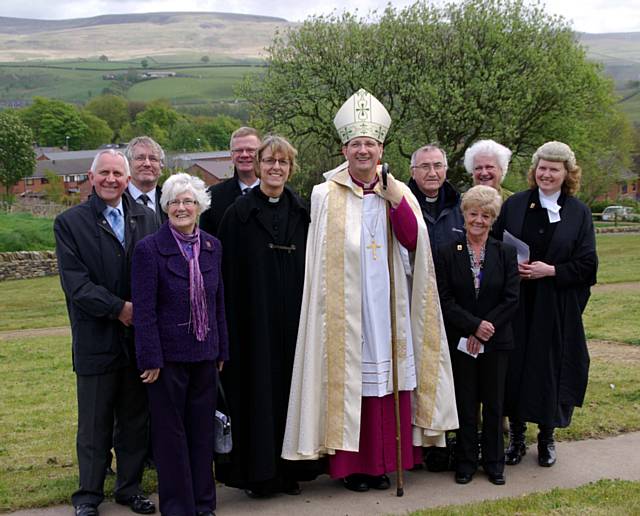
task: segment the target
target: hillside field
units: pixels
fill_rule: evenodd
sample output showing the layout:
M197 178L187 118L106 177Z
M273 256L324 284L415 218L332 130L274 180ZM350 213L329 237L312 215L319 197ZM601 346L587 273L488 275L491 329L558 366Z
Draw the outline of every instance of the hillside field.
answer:
M29 101L35 96L40 96L60 99L67 102L82 103L102 93L104 89L113 85L116 81L102 79L105 74L124 75L130 70L138 74L157 71L172 72L186 77L172 77L144 80L133 85L126 92L127 99L139 101L149 101L160 98L166 98L175 104L211 101L231 101L235 99L233 89L247 73L263 73L263 66L255 66L256 60L204 64L195 59L191 62L150 59L148 68L143 68L140 61L103 62L98 60L64 61L18 65L11 63L0 63L0 104L8 105L16 101Z

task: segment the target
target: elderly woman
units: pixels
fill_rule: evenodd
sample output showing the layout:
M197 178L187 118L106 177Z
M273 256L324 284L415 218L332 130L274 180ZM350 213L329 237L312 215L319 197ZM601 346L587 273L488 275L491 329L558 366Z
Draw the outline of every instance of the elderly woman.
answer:
M512 154L508 148L492 140L479 140L469 147L466 151L464 157L464 165L468 173L472 175L473 179L473 185L484 185L489 186L495 189L501 194L503 201L513 193L502 188L501 184L507 175L509 162Z
M158 476L160 509L163 514L186 516L212 514L216 507L215 485L212 470L213 457L213 426L217 392L218 373L228 356L228 341L224 310L224 296L221 272L222 248L217 239L200 230L196 224L200 212L209 206L204 181L183 172L172 176L162 185L161 208L168 213L168 219L156 233L140 241L135 249L132 268L132 288L137 362L148 393L151 416L151 435Z
M529 246L529 259L518 266L522 278L519 311L514 319L515 347L509 366L505 399L505 412L510 418L510 442L506 454L506 464L518 464L525 453L525 421L538 423L538 461L540 466L552 466L556 461L553 428L569 426L574 407L582 405L588 379L589 359L582 320L582 315L590 294L590 286L596 283L597 261L595 237L590 209L575 197L580 185L581 170L570 147L564 143L554 141L546 143L535 151L527 178L531 189L512 195L505 203L493 231L501 238L505 230Z
M480 185L472 188L464 194L461 205L466 231L466 241L459 243L453 243L439 249L437 260L438 285L452 361L459 425L456 442L456 482L462 484L470 482L478 466L478 403L482 403L482 465L491 482L497 485L504 485L504 446L502 433L504 386L507 368L508 352L513 346L511 320L517 308L519 289L518 265L515 249L490 237L489 232L502 204L499 193L492 187Z
M305 203L286 184L295 172L297 151L287 140L279 136L267 136L259 147L254 158L254 170L261 183L229 207L220 223L219 236L224 247L223 272L226 289L226 304L230 335L230 363L221 376L233 424L234 445L229 462L217 464L217 477L227 485L244 489L249 497L262 497L281 492L293 495L301 493L297 481L302 479L296 469L302 466L280 458L282 448L304 279L306 239L310 220Z

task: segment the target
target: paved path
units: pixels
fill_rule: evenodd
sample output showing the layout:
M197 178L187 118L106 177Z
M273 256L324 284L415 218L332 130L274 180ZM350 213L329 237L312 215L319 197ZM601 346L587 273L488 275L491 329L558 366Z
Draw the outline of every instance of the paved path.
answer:
M547 491L556 487L571 488L602 479L640 480L640 431L605 439L557 443L559 461L552 469L540 468L537 464L537 452L533 446L520 465L506 468L507 484L503 486L495 486L489 483L485 475L480 471L470 484L462 486L454 483L452 473L431 473L424 471L408 472L405 476L405 495L401 498L395 497L395 488L382 492L353 493L344 489L339 483L324 476L313 482L302 484L303 494L297 497L281 495L265 500L253 500L246 497L242 491L223 487L218 488L218 516L233 516L256 515L264 516L301 515L309 516L322 515L347 516L389 514L403 514L413 510L515 496L538 491ZM70 505L12 513L16 516L69 516L74 514ZM100 513L105 516L129 516L133 514L127 509L110 502L100 505ZM157 503L157 494L152 497Z

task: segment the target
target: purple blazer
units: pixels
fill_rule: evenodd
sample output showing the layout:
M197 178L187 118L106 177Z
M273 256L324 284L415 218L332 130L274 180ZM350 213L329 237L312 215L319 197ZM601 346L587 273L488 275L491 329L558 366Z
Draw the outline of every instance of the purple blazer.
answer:
M209 324L209 332L204 342L197 342L190 323L189 278L188 266L166 221L156 233L139 241L134 251L132 267L132 290L133 314L137 363L140 370L162 368L165 362L193 362L209 360L219 361L228 359L228 339L225 315L223 286L221 270L222 247L218 240L205 232L200 233L201 246L199 264L206 292Z

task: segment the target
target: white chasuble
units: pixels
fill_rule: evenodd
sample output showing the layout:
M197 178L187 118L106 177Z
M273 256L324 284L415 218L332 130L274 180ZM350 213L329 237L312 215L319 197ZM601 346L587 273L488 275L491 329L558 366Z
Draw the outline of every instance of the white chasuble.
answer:
M361 246L362 294L362 396L381 397L393 393L389 270L387 254L387 226L389 222L386 213L386 207L384 199L375 194L364 195L362 203ZM413 358L409 312L405 312L405 326L400 333L406 335L403 351L407 352L404 364L406 381L404 390L412 390L415 386L415 366ZM408 255L407 250L400 246L401 254Z
M391 375L382 364L390 360L389 285L386 257L387 249L376 248L376 261L373 257L370 236L363 225L374 221L363 217L363 211L374 213L384 205L379 195L380 183L373 189L378 193L364 196L361 188L352 182L345 163L324 175L327 182L314 186L311 199L311 220L307 242L304 286L282 456L289 460L311 460L338 450L359 451L361 398L370 388L363 385L372 376L376 396L391 392ZM411 255L410 271L406 267L406 251L394 237L391 243L394 257L393 276L395 280L399 389L412 392L413 445L444 445L444 434L458 425L451 365L426 226L416 199L405 184L399 184L416 218L418 229L417 248ZM386 242L386 217L380 219L374 231L375 242Z

